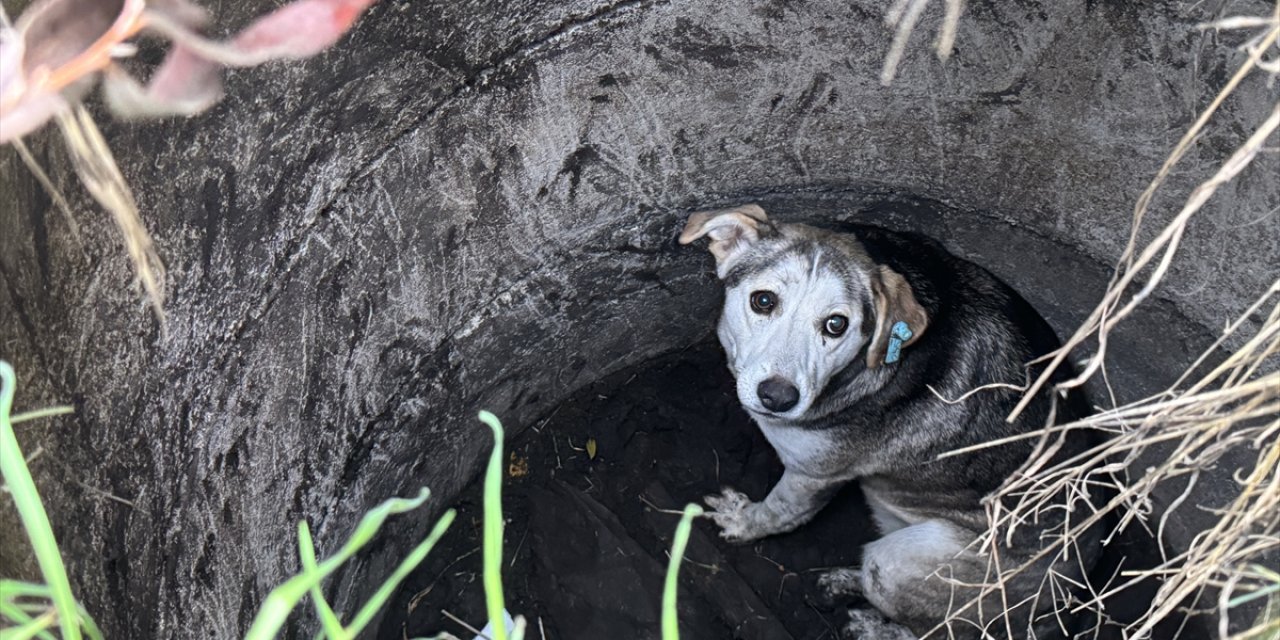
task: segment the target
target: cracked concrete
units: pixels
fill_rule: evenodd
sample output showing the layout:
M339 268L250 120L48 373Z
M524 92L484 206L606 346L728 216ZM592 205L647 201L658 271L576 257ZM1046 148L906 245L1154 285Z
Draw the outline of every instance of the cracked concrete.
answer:
M701 253L679 249L672 238L689 209L757 199L781 218L860 219L927 231L1012 282L1065 332L1089 310L1126 238L1132 204L1185 128L1241 60L1237 37L1194 28L1215 16L1267 10L1267 3L1213 2L1193 4L969 2L953 59L940 64L927 49L938 14L928 12L890 89L876 80L889 39L878 2L733 0L721 2L379 2L337 49L312 61L230 73L227 101L197 119L103 124L168 268L169 334L164 339L130 285L130 270L111 224L73 183L64 151L48 133L32 138L33 147L79 212L82 246L11 151L0 151L0 356L13 361L24 384L20 408L73 402L77 416L22 431L24 445L46 450L35 466L80 591L105 628L117 637L236 637L269 589L296 570L295 521L308 518L322 552L333 551L363 511L388 496L433 488L433 511L389 523L385 543L338 576L333 596L340 609L359 603L475 471L489 440L474 411L491 408L518 431L589 381L710 335L716 290ZM1154 387L1275 278L1279 158L1271 153L1218 193L1190 229L1169 282L1120 347L1117 376L1134 395ZM1276 101L1275 91L1256 77L1244 83L1154 203L1151 226L1165 219ZM10 527L0 527L0 574L30 566ZM226 2L218 24L243 24L252 10Z

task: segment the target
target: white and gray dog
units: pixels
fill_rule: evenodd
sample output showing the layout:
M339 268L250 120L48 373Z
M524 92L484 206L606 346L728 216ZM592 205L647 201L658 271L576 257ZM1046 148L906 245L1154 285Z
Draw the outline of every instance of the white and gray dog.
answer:
M864 548L861 568L832 571L820 580L829 591L860 593L879 611L853 609L846 633L853 638L894 639L933 635L952 638L1061 637L1052 596L1037 597L1051 568L1066 583L1079 580L1099 555L1096 538L1079 541L1070 562L1054 564L1050 558L1008 580L1004 592L979 599L977 589L997 576L992 556L974 543L989 525L982 501L1027 461L1037 443L1035 437L940 459L939 454L1044 427L1054 410L1059 421L1082 416L1088 406L1075 394L1052 408L1048 394L1040 394L1013 424L1005 421L1021 394L1007 390L982 391L961 402L944 402L988 383L1024 383L1027 363L1060 345L1052 329L1017 293L980 267L949 254L937 243L921 236L858 226L845 234L798 224L774 224L757 204L692 214L679 240L684 245L707 236L727 293L717 333L737 382L737 395L784 463L785 473L761 503L729 488L706 500L725 539L741 542L790 531L810 520L842 485L857 479L882 536ZM1035 557L1068 516L1052 511L1000 538L999 560L1007 570ZM1091 435L1067 435L1055 444L1059 458L1081 452Z

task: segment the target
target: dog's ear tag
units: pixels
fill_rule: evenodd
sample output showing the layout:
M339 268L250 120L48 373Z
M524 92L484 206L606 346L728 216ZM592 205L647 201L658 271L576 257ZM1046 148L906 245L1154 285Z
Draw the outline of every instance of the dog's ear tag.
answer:
M891 364L897 362L901 356L901 351L903 343L911 339L914 335L905 321L898 321L893 325L885 359L885 364Z

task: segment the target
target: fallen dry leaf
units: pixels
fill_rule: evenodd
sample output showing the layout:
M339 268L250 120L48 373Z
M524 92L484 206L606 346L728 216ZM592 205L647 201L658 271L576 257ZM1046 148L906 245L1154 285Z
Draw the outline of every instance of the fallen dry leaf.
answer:
M510 452L509 476L515 478L524 477L529 473L528 460L517 456L514 452Z

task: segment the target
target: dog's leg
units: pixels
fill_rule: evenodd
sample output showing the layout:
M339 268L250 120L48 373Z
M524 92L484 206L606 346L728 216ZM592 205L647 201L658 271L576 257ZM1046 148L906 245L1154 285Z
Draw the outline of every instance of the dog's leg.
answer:
M846 480L830 478L817 478L787 469L763 502L752 502L743 494L727 487L720 495L705 497L706 502L714 511L709 514L721 529L721 537L733 542L745 542L792 530L810 520L829 500L835 491Z
M826 602L835 603L848 596L860 596L862 592L862 571L849 567L833 569L822 574L817 581ZM866 501L871 511L872 518L883 536L909 526L906 521L894 513L878 491L863 482L861 486Z
M927 633L949 617L952 606L963 607L976 593L976 589L963 587L958 584L978 585L985 582L988 560L968 546L977 536L973 532L943 520L929 520L897 530L865 546L861 574L861 585L864 596L880 612L918 634ZM963 638L976 637L977 628L966 622L962 614L949 630L939 631L940 637Z

